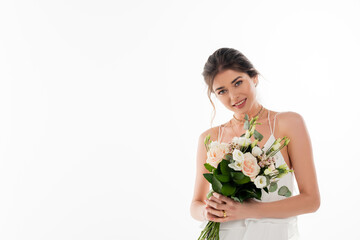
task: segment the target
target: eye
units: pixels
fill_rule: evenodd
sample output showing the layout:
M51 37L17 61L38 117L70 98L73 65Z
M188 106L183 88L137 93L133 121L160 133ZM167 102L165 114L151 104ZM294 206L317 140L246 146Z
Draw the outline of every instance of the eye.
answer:
M240 80L233 85L238 86L244 81ZM222 90L218 92L218 95L222 95L222 92L226 90Z
M218 92L218 95L222 95L220 94L225 90L222 90Z
M237 82L236 81L235 86L236 86L241 85L237 83L242 83L242 80L241 80ZM238 84L239 85L237 85L237 84Z

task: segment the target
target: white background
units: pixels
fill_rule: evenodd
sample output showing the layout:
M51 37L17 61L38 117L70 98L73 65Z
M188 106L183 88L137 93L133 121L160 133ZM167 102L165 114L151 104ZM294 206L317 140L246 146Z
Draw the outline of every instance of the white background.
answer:
M195 165L198 135L210 127L212 108L206 94L206 87L201 73L208 56L221 47L234 47L246 55L263 76L258 87L258 99L267 108L277 111L293 111L303 115L312 140L314 157L321 194L321 207L316 213L299 215L299 228L302 239L359 239L358 218L360 208L358 202L359 132L359 111L360 1L169 1L102 1L98 0L34 1L1 1L0 6L0 240L84 239L89 240L107 239L198 239L200 223L191 218L189 211L195 177ZM214 98L217 110L214 126L228 121L233 115Z

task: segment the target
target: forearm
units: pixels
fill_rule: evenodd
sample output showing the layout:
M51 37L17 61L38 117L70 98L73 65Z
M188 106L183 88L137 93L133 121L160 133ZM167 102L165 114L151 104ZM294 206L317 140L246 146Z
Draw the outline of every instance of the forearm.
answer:
M320 199L312 197L308 195L302 194L297 195L282 200L271 202L256 202L253 204L250 216L252 218L286 218L303 214L314 212L319 208L320 204Z
M190 208L191 216L195 219L199 221L203 221L206 220L204 215L204 211L206 206L206 204L200 201L193 201Z

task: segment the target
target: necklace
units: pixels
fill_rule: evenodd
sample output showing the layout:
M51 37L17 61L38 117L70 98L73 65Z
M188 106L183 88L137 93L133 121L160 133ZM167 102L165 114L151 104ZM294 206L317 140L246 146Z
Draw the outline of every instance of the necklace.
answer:
M233 117L234 119L242 123L246 122L244 121L246 120L241 120L236 118L234 113ZM254 117L258 116L260 113L261 111L262 113L263 107L261 104L261 109L259 111Z
M259 111L254 117L258 116L260 119L260 115L261 116L263 112L262 109L263 111L263 107L261 104L261 109ZM234 113L233 117L234 119L242 123L246 122L244 121L246 120L241 120L236 118ZM240 134L237 134L233 127L234 124L231 122L231 127L234 133L238 136L240 136Z

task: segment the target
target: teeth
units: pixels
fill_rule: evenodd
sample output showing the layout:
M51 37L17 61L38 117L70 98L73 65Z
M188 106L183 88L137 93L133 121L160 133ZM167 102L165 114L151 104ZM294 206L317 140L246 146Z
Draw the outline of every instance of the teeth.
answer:
M244 98L244 100L240 102L237 104L234 105L237 106L241 104L246 100Z

